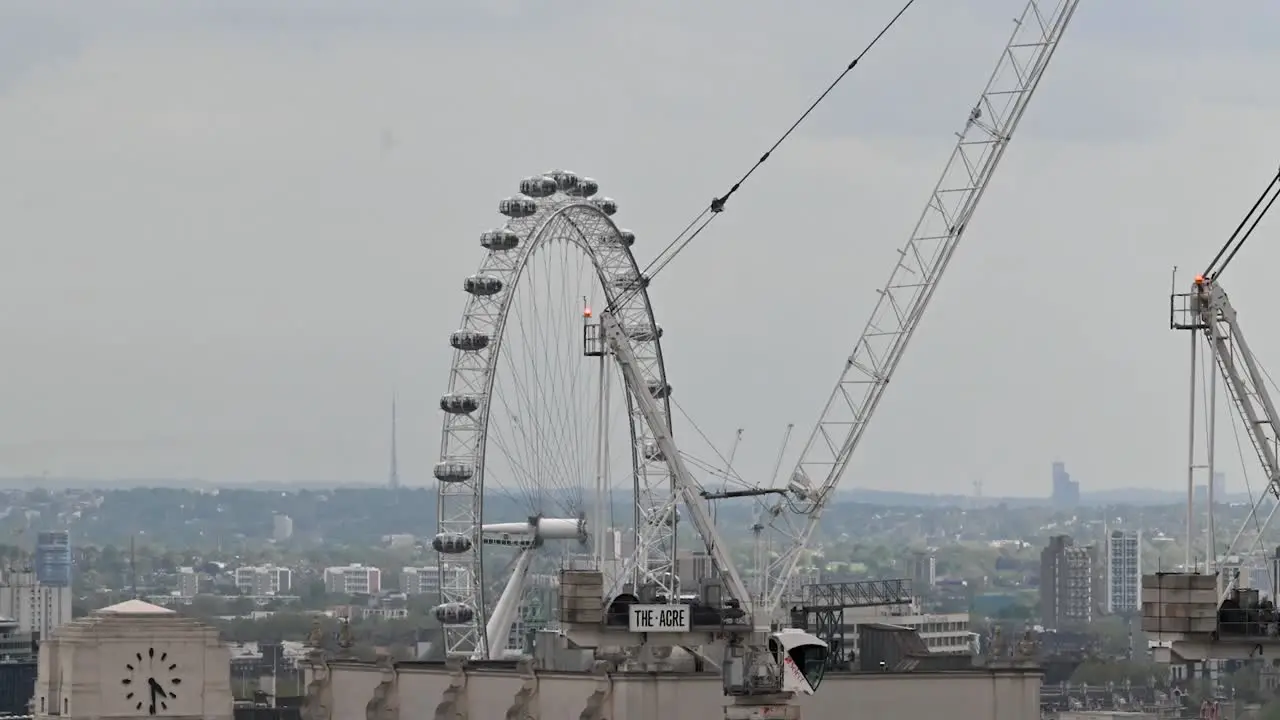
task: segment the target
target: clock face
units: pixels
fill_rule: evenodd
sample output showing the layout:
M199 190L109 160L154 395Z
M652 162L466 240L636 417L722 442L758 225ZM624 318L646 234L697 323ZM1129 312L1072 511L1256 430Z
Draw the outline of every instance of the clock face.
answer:
M167 652L150 647L145 650L137 652L126 660L124 667L124 675L121 680L125 699L136 711L144 711L150 715L167 714L170 702L178 699L182 681L176 661L168 656Z

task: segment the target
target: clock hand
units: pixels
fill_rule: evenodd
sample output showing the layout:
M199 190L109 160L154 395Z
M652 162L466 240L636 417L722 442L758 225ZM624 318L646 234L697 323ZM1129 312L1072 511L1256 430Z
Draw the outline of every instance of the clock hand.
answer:
M150 686L150 698L151 696L150 708L151 714L155 714L157 691L161 688L154 678L149 678L148 683Z

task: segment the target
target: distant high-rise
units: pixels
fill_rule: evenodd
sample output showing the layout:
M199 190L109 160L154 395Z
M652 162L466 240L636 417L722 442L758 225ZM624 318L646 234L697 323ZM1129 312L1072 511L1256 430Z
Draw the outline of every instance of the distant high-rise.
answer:
M273 528L272 535L274 540L278 542L282 542L290 539L293 534L293 521L289 515L277 513L273 515Z
M0 577L0 615L18 622L20 632L39 632L42 638L48 638L54 630L72 620L72 589L68 586L56 586L40 583L33 572L22 570L4 571Z
M1093 560L1090 548L1075 545L1071 537L1063 535L1050 537L1049 544L1041 552L1040 601L1041 622L1048 629L1058 629L1071 624L1087 624L1092 620Z
M389 486L392 490L400 487L400 481L398 471L397 430L397 412L395 395L393 394L391 405L391 432L390 453Z
M1135 530L1113 530L1108 533L1106 543L1106 608L1109 613L1133 613L1140 610L1141 582L1141 550L1140 533Z
M178 573L178 590L179 596L188 598L193 597L199 594L200 586L200 576L193 567L180 567Z
M1052 505L1057 508L1073 508L1079 505L1079 482L1071 480L1070 474L1066 471L1064 462L1058 461L1052 464L1052 478L1051 501Z
M69 531L38 532L35 562L36 579L40 584L55 587L71 586L72 558Z
M917 551L912 553L911 564L911 571L913 583L913 590L918 594L926 592L936 585L936 556L927 552Z
M1226 493L1225 480L1225 472L1214 472L1212 478L1212 487L1215 503L1221 503L1226 502L1225 497Z

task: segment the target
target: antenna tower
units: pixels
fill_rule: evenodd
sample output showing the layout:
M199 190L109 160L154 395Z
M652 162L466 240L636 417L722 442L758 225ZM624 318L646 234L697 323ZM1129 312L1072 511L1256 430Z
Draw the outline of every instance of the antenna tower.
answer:
M129 558L130 580L132 599L139 599L137 584L136 557L135 546L135 536L130 536L130 553Z
M391 432L390 455L389 480L389 487L394 490L400 488L400 480L398 470L397 429L397 416L396 397L393 392L391 403Z

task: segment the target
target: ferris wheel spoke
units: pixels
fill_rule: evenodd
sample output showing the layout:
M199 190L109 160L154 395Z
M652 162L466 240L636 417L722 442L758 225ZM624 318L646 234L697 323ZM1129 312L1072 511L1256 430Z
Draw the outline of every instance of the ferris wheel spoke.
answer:
M549 340L543 347L531 348L525 353L529 366L524 373L533 383L521 382L518 378L522 373L512 372L512 379L520 386L519 395L523 407L519 417L526 449L540 459L529 466L533 471L525 473L535 492L551 494L551 504L563 508L575 503L573 479L566 462L567 436L573 431L565 426L565 420L573 420L573 409L566 401L577 388L555 369L564 365L566 358L564 323L544 323L541 319L562 314L553 297L543 304L544 298L531 298L535 302L522 303L520 298L516 300L522 339L527 345L532 340ZM530 267L528 276L531 284L551 288L552 280L541 282L537 271ZM525 330L524 314L533 305L532 324L539 325L532 333ZM573 355L581 352L571 347ZM536 388L532 393L529 388L530 383ZM508 360L516 353L508 353Z
M518 478L527 472L525 462L520 456L520 450L514 452L509 449L513 444L508 441L503 430L491 426L488 440L494 444L503 454L507 462L507 468L513 480L513 487L509 487L502 483L497 482L502 476L488 469L490 486L486 491L490 489L508 498L516 505L533 504L535 499L525 484L519 482ZM515 495L518 491L520 498Z

